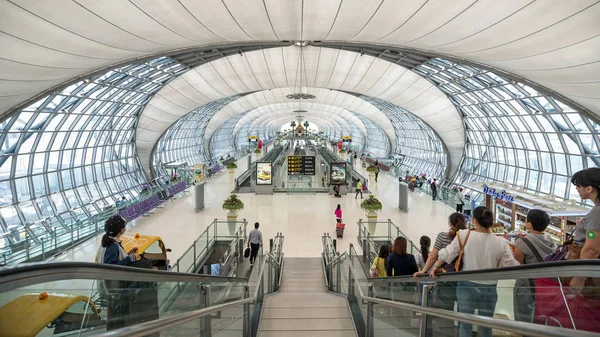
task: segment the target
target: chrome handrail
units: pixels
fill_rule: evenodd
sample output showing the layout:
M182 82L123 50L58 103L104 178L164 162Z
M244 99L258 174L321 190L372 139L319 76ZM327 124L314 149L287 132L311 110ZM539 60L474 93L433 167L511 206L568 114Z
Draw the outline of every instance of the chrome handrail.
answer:
M474 314L458 313L453 311L428 307L376 298L364 295L360 285L357 287L359 291L359 296L362 301L381 304L391 307L418 312L424 314L464 322L495 329L516 333L522 335L542 337L562 337L566 336L575 337L598 337L597 333L548 326L530 323L500 319L475 315ZM355 282L359 280L354 273L353 268L349 268L351 274ZM372 287L373 283L369 282L369 286Z
M213 314L217 313L229 308L242 305L253 302L256 298L252 297L223 304L215 305L207 308L171 315L167 317L161 318L151 321L130 326L98 334L95 336L104 337L126 337L146 336L175 326L185 323Z
M524 322L507 320L489 317L463 313L405 303L375 298L367 296L362 296L361 290L361 298L365 301L384 305L391 307L418 312L424 314L485 327L519 334L524 336L551 337L562 337L566 336L575 337L598 337L597 333L579 330L574 330L556 327L551 327L544 325Z
M347 256L347 252L345 252L337 256L328 263L325 267L329 267L330 266L334 263L339 260L343 257Z
M59 262L55 263L44 263L23 265L12 267L0 268L0 292L3 292L27 286L49 282L73 279L96 280L132 280L144 282L213 282L217 281L246 283L248 281L244 278L216 276L209 276L197 274L162 271L121 266L84 262Z

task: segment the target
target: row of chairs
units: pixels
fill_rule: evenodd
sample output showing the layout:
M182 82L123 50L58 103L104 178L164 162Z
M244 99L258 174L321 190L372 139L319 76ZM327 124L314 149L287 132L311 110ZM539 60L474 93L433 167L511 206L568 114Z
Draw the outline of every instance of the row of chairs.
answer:
M176 184L169 187L169 196L165 198L161 198L158 193L154 193L148 198L138 203L129 206L119 211L119 214L129 221L131 221L149 212L163 203L171 197L182 192L186 189L186 185L184 181L181 181Z

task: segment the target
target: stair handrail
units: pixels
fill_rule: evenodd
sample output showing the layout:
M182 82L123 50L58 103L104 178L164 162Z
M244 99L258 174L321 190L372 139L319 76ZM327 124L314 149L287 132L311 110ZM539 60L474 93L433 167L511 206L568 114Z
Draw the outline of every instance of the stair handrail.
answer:
M372 312L372 303L387 305L386 306L410 311L456 321L468 323L499 330L511 332L522 335L545 337L561 337L565 336L576 337L589 337L598 336L597 333L579 330L574 330L525 322L514 321L457 312L441 309L406 303L393 301L366 296L363 292L361 287L358 286L359 294L360 300L367 302L368 306L367 313ZM367 318L366 337L372 337L373 325L374 323L372 319ZM368 285L369 293L372 293L374 285L371 281ZM353 269L349 268L351 274L354 281L358 279L354 273Z

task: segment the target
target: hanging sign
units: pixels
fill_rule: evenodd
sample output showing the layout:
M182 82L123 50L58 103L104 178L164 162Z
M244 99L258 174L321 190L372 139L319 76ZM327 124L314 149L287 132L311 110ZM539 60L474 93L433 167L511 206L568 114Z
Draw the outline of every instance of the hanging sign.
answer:
M345 142L351 142L352 140L352 136L342 136L342 141Z
M492 196L497 199L503 200L511 202L514 202L514 197L505 194L505 190L503 190L499 192L496 191L496 189L491 189L486 185L484 183L483 188L483 193Z
M259 150L262 149L263 144L262 140L258 140L257 147Z
M337 146L339 151L340 150L342 149L342 141L338 141Z

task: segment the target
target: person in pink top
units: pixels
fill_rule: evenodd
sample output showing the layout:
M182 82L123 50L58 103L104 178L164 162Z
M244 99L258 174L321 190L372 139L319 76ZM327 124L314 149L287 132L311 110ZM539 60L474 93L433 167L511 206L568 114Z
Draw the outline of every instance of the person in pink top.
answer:
M334 212L336 219L337 222L340 223L341 223L342 215L341 205L339 204L338 203L337 207Z

